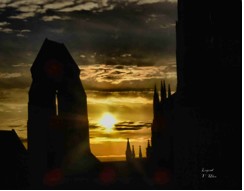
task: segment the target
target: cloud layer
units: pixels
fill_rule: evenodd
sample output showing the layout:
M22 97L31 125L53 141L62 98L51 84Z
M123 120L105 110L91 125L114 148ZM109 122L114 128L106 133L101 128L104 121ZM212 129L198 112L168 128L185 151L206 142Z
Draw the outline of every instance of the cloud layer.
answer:
M169 83L175 87L176 76L175 65L173 64L167 64L169 65L149 66L123 65L96 65L80 66L81 74L80 72L80 77L84 85L89 88L90 83L90 88L99 89L99 87L102 89L133 89L138 88L145 89L149 89L153 88L155 83L163 79L164 79Z

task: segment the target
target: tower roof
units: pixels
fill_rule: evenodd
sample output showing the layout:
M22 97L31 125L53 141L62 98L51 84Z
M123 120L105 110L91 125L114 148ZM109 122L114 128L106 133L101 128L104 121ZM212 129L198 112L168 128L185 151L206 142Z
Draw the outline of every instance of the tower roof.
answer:
M127 145L126 152L130 152L131 154L131 149L130 145L129 138L127 138Z
M161 102L163 102L166 98L166 89L165 80L164 80L163 84L161 80Z
M43 79L44 75L46 77L58 78L62 78L64 76L70 78L79 76L80 71L79 68L63 43L56 42L51 40L45 39L37 56L31 68L31 71L33 79Z

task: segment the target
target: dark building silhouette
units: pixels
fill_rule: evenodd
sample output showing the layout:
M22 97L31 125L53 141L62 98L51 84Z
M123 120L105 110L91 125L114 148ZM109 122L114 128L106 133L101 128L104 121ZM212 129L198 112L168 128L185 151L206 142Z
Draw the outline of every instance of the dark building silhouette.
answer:
M138 155L138 159L136 156L134 148L134 146L133 144L131 148L129 138L127 138L126 152L125 153L126 157L126 161L129 163L134 163L134 165L137 161L138 162L143 159L142 153L141 146L139 146ZM150 150L149 152L151 152ZM148 151L148 148L147 149Z
M88 119L86 94L79 77L80 71L77 65L66 48L63 44L52 41L46 39L43 44L31 68L32 78L33 80L29 91L28 114L28 146L31 175L31 183L35 186L45 184L45 178L53 171L58 171L63 176L67 176L85 172L90 170L98 161L90 151L89 138L89 124Z
M129 138L127 138L127 139L126 154L125 152L126 156L126 161L129 162L133 159L133 154L131 150L130 141L129 143Z
M142 153L141 146L139 146L139 159L142 159Z
M168 88L168 98L165 82L161 84L161 91L160 100L156 85L154 90L153 105L154 117L152 125L152 145L148 144L147 151L147 156L150 165L154 170L163 167L168 167L173 175L171 182L175 189L241 189L241 151L241 80L241 1L221 2L208 0L203 2L195 1L178 0L178 20L176 23L176 33L177 47L176 51L177 65L177 92L171 95L170 85Z
M102 163L95 180L90 177L98 161L91 152L89 145L89 127L87 113L86 95L79 77L79 69L64 45L46 39L31 69L33 81L29 93L28 118L28 154L14 131L0 131L0 143L1 187L17 189L27 187L25 175L29 175L29 182L32 188L48 188L61 182L66 181L63 186L54 188L80 189L88 186L98 188L127 188L137 188L162 189L241 189L241 167L242 163L241 148L242 132L241 123L241 1L220 2L207 0L203 1L179 0L178 5L178 20L176 24L177 48L176 52L177 62L177 92L171 95L170 85L166 88L165 80L161 85L160 96L155 85L153 102L154 120L153 118L151 146L149 140L146 152L148 160L139 159L134 161L134 147L131 151L129 138L127 142L126 159L134 162L116 162ZM26 156L29 164L29 172L26 172ZM138 154L142 158L141 147ZM75 179L66 179L71 176Z
M151 159L152 155L152 146L150 144L149 139L148 142L146 150L146 157L147 159Z
M177 65L177 92L174 99L174 121L172 124L172 129L174 141L174 184L176 188L185 189L240 189L241 187L241 124L241 49L241 25L241 1L213 1L208 0L199 2L194 0L190 1L182 0L178 0L178 20L176 24L177 50L176 49ZM203 169L210 169L217 178L203 178Z
M134 145L132 145L132 158L134 159L135 158L135 154Z
M1 155L0 160L0 188L3 189L26 189L28 185L27 176L27 160L28 154L27 156L27 151L18 136L14 130L11 131L7 130L6 131L2 130L0 132L0 151Z
M173 105L171 92L170 85L168 85L168 91L166 87L165 80L163 84L161 81L161 85L160 94L161 99L159 99L159 95L156 86L156 84L154 89L153 104L153 110L154 114L151 131L151 139L152 145L150 146L149 140L148 143L147 152L148 158L153 160L155 164L156 163L165 165L170 162L171 158L172 158L170 148L171 150L170 142L172 138L170 133L172 124L171 119L172 121L172 117Z

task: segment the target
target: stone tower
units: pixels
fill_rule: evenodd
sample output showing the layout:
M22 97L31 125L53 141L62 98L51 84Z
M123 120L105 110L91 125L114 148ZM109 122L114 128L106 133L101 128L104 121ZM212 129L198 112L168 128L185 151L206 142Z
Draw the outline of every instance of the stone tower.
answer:
M52 41L46 39L43 44L31 68L32 79L33 79L29 92L28 115L28 149L30 156L30 167L31 171L30 175L33 185L41 185L46 176L50 171L58 169L64 176L68 174L73 174L86 171L93 163L98 161L90 151L89 140L89 130L86 94L79 77L80 71L77 65L64 45L56 42Z

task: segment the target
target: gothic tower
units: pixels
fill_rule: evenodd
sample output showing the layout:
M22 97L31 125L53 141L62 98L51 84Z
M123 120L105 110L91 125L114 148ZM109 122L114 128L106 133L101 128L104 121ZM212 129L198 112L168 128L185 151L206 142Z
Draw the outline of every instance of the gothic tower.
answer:
M167 90L165 81L165 79L163 83L161 80L161 85L160 94L161 100L159 100L159 96L155 85L154 91L153 104L154 116L151 131L151 145L152 143L151 147L148 141L147 155L154 160L155 163L159 162L162 163L166 164L170 159L170 141L171 137L170 130L171 129L170 125L171 115L173 107L171 101L172 103L172 97L175 97L171 93L170 85L168 83L168 90ZM167 97L167 93L168 91L168 95Z
M91 164L98 160L94 157L90 150L89 141L89 130L86 94L79 77L80 71L77 65L64 45L56 42L52 41L46 39L43 44L31 68L32 79L33 79L29 92L28 113L28 149L30 156L30 163L31 177L33 185L41 185L47 174L52 170L59 169L63 175L75 173L83 171Z

